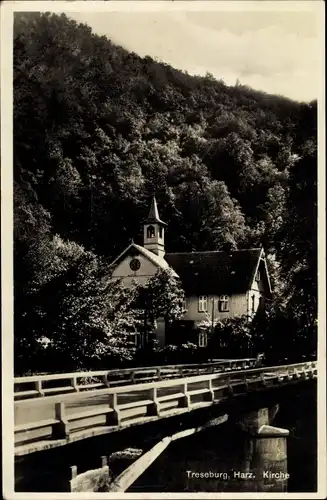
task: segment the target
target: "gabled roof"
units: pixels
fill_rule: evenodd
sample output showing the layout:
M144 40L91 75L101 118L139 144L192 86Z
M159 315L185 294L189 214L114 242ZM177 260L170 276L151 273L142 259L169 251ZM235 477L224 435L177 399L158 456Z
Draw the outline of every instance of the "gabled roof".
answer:
M156 199L157 198L153 197L150 208L148 216L145 220L144 222L149 223L159 223L166 226L167 224L160 219L157 204Z
M243 293L250 289L261 257L264 251L260 248L227 252L223 251L192 252L186 253L166 253L165 258L169 265L174 269L181 279L183 287L186 293L203 294L230 294Z
M147 249L132 242L110 265L110 267L116 266L129 252L133 254L137 253L141 254L151 261L154 264L158 267L162 269L170 269L170 267L166 260L160 257ZM178 277L174 269L171 269L176 277Z

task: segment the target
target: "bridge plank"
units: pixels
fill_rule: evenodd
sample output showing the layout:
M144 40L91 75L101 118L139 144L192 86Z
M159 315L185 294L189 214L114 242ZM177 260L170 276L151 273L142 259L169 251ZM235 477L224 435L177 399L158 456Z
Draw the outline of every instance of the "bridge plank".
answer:
M35 390L27 390L25 391L19 391L14 393L14 397L16 398L19 397L30 396L34 396L39 394L39 391Z
M42 388L42 391L47 394L51 394L61 392L73 391L76 389L72 386L67 386L63 387L47 388Z
M204 389L201 389L189 391L186 393L190 396L204 394L211 392L211 390L207 388L202 388Z
M108 406L106 407L100 408L96 408L96 409L83 412L76 413L70 414L67 416L69 422L78 420L86 418L104 414L113 412L114 410Z
M102 382L97 383L85 384L77 385L77 388L80 390L96 388L101 387L106 387L106 385Z
M37 421L21 424L22 425L15 425L14 430L15 433L23 432L28 431L34 429L50 426L55 425L53 424L59 423L59 420L55 419L47 419L43 420Z
M143 406L146 406L150 404L153 404L154 401L150 399L145 399L147 400L140 400L132 402L125 403L123 404L119 404L117 407L117 409L121 410L135 408Z
M165 402L171 400L178 399L184 396L185 396L185 394L181 392L179 392L175 393L161 396L158 396L157 400L159 401L157 402Z

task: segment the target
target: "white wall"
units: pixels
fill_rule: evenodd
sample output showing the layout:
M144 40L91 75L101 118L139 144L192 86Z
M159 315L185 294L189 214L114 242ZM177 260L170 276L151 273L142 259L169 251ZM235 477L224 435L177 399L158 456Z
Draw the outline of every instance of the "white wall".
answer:
M120 262L114 270L112 274L112 278L123 278L122 282L123 286L130 287L132 280L136 280L137 282L141 284L145 283L148 279L156 274L158 267L154 264L151 261L141 254L136 255L126 255L124 259ZM133 258L137 258L141 264L140 269L136 271L132 271L130 267L130 262Z
M237 294L229 297L229 311L223 312L219 311L218 305L219 301L219 295L208 295L208 308L207 313L203 312L199 312L198 307L198 296L190 296L186 298L186 311L182 319L185 320L192 320L198 322L205 320L209 316L212 321L212 316L213 298L214 300L214 320L220 320L244 314L247 314L248 310L247 303L247 298L246 294Z

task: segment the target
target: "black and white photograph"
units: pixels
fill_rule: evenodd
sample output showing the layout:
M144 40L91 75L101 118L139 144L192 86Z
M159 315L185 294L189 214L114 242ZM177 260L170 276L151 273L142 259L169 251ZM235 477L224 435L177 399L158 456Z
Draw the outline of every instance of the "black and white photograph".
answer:
M133 1L100 2L91 1L3 2L1 9L2 291L3 495L6 500L44 498L234 498L255 497L324 498L326 494L326 411L324 130L324 3L319 1Z

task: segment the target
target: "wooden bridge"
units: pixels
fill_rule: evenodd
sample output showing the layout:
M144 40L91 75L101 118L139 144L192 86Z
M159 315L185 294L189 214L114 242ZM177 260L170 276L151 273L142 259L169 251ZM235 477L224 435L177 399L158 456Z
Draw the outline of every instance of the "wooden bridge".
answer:
M288 365L251 368L257 360L251 359L244 360L228 360L194 366L188 365L133 369L105 372L93 372L35 376L15 379L15 456L21 456L38 451L62 446L80 440L113 432L128 427L187 413L191 411L219 404L227 399L236 397L250 392L264 390L268 387L290 384L303 379L315 378L317 374L317 361L306 362ZM47 386L52 381L52 387Z

